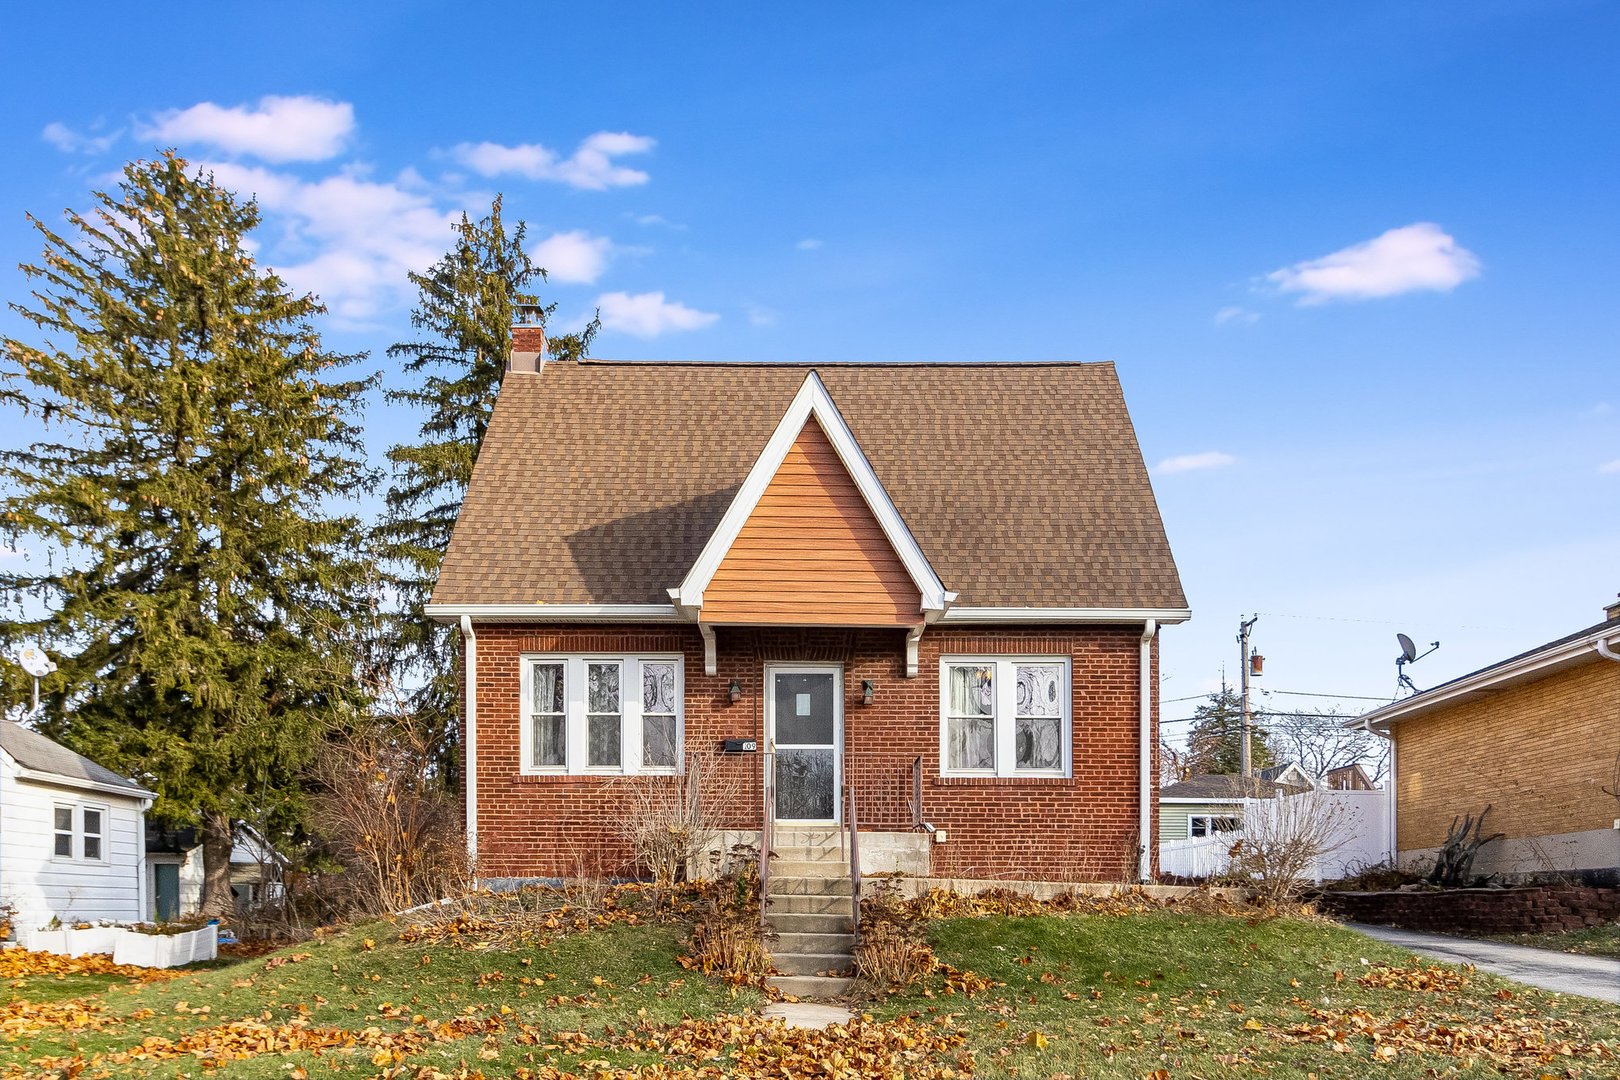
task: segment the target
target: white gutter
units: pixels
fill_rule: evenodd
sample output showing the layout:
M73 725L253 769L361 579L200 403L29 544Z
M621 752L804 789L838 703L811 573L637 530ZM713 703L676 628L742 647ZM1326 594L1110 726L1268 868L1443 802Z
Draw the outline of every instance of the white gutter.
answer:
M1152 871L1151 845L1155 840L1152 831L1153 778L1152 773L1152 646L1158 627L1155 619L1149 618L1144 621L1140 644L1139 675L1139 878L1144 883L1150 882Z
M428 617L440 622L455 622L465 615L483 621L520 622L688 622L697 617L698 608L683 604L570 604L556 603L428 604L424 610ZM949 606L934 619L932 609L924 614L924 621L950 624L1049 623L1138 624L1151 619L1162 625L1186 622L1191 616L1190 609L1081 607L971 607ZM672 596L680 594L678 589L671 589ZM952 594L945 594L948 604Z
M1079 607L984 607L952 606L937 620L942 623L1102 623L1137 624L1145 621L1160 624L1171 624L1187 621L1192 616L1189 609Z
M465 645L465 702L463 714L463 731L465 771L466 827L467 851L473 870L476 885L477 830L477 755L476 746L477 724L476 692L477 688L477 655L476 638L470 615L463 614L460 618L460 630Z
M1607 639L1614 637L1620 639L1612 625L1606 625L1587 635L1554 648L1534 652L1515 661L1490 667L1369 712L1345 725L1366 727L1372 731L1371 725L1385 725L1418 715L1471 694L1487 692L1501 685L1531 678L1580 661L1589 656L1588 649L1595 650L1599 655L1612 658L1616 651Z
M1600 639L1594 643L1595 651L1601 656L1612 661L1620 662L1620 652L1617 652L1605 639Z
M156 793L143 788L131 788L106 783L90 779L31 769L18 765L16 772L16 779L54 786L67 787L119 796L140 801L149 806L156 797Z
M606 622L623 621L646 622L684 622L673 604L580 604L506 603L502 604L427 604L424 611L429 618L442 622L456 622L468 616L483 621L520 622Z

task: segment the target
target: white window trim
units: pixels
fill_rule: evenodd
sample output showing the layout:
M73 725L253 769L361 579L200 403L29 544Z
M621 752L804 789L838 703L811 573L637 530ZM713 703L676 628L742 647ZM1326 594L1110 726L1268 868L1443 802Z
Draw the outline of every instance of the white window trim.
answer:
M78 842L79 817L77 803L53 803L51 813L51 857L53 861L64 862L76 861L76 854L80 850ZM67 834L70 839L70 852L66 856L56 852L56 838L63 833L56 826L56 813L60 810L67 810L70 816L70 824Z
M1013 655L942 655L939 662L939 753L940 775L946 777L994 777L1020 779L1068 778L1072 776L1073 742L1072 702L1073 696L1072 657L1065 655ZM1065 692L1062 696L1061 735L1062 764L1059 769L1017 769L1016 764L1016 666L1033 664L1062 665ZM950 767L948 729L949 705L949 669L959 665L973 665L993 667L995 767L991 769L958 769Z
M109 806L104 804L78 802L68 803L53 801L51 811L51 860L60 863L88 863L96 865L106 865L110 863L110 847L111 815ZM101 853L98 858L87 858L84 853L84 841L87 834L84 825L84 815L87 810L101 814L101 829L95 835L100 839ZM55 853L56 838L63 831L56 829L55 816L57 810L67 810L70 815L71 827L69 831L71 853L65 856Z
M1234 813L1211 813L1189 814L1187 820L1187 839L1207 839L1217 835L1217 831L1207 827L1205 837L1197 837L1194 832L1194 821L1199 818L1212 822L1217 818L1230 818L1236 820L1239 825L1239 829L1229 831L1241 831L1242 819L1241 812Z
M674 775L684 769L684 654L674 653L651 653L624 655L593 653L523 653L520 658L520 775ZM642 763L642 717L641 664L645 662L673 662L676 676L676 763L674 767L644 767ZM620 667L621 764L617 766L588 766L587 666L592 663L617 663ZM535 663L564 663L565 766L536 766L532 764L532 671Z
M78 850L81 861L99 864L106 864L110 862L109 854L110 838L110 811L106 805L91 803L81 803L78 808ZM92 859L84 855L84 840L88 834L84 827L84 814L88 811L97 812L100 816L100 831L95 834L100 840L101 854L99 858Z

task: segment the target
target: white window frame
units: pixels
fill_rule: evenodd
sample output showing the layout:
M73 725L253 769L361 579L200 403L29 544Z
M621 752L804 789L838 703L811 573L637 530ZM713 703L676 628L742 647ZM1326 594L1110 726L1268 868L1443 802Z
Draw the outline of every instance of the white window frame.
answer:
M77 821L79 834L78 850L81 861L102 864L109 863L110 815L108 807L93 803L79 804ZM101 829L96 835L100 842L101 855L97 858L91 858L85 854L85 839L89 834L85 827L85 812L99 813Z
M1066 778L1072 776L1073 746L1072 704L1073 700L1072 657L1065 655L1022 655L1018 656L946 655L939 660L939 753L940 775L948 777L985 777L1041 779L1059 777ZM1061 696L1061 766L1056 769L1019 769L1016 765L1016 667L1027 665L1062 665L1064 692ZM951 667L964 665L993 668L994 715L993 719L995 768L990 769L957 769L951 767L949 759L949 675Z
M81 862L103 865L110 863L110 846L111 816L110 809L106 804L77 802L69 803L52 802L51 812L51 859L58 862ZM88 834L85 828L85 815L87 811L99 814L101 829L95 836L100 840L101 852L98 857L92 858L85 855L85 839ZM58 811L67 811L70 816L70 828L66 833L56 828L55 816ZM70 855L61 855L56 852L56 837L67 834L70 838Z
M1212 828L1212 824L1215 819L1230 819L1237 822L1237 828L1233 830L1220 830L1220 832L1242 832L1242 816L1241 811L1227 813L1205 813L1189 814L1187 820L1187 839L1208 839L1217 835L1217 831ZM1196 836L1194 829L1194 821L1202 819L1211 822L1211 826L1207 827L1203 837Z
M53 860L64 861L73 861L79 852L78 835L79 822L78 803L52 803L51 856ZM69 838L69 852L66 856L56 852L56 841L59 836L64 835L64 831L56 827L56 816L58 811L68 811L70 821L69 828L65 833Z
M526 653L521 655L520 702L520 775L674 775L684 770L684 654L675 653L654 653L619 655L596 653ZM642 666L643 662L674 663L676 680L675 724L676 762L674 767L644 767L642 761ZM537 766L532 763L532 669L537 663L562 663L564 667L565 764L561 766ZM613 663L620 666L620 765L588 765L587 664Z

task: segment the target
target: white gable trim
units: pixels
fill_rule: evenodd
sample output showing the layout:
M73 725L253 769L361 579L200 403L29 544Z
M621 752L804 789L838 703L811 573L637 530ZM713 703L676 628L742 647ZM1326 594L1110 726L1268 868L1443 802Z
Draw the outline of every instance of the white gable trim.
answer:
M716 529L680 585L668 591L675 604L687 618L699 617L704 591L807 422L812 416L818 421L922 596L918 620L931 622L944 612L955 595L947 592L884 489L816 372L810 371Z

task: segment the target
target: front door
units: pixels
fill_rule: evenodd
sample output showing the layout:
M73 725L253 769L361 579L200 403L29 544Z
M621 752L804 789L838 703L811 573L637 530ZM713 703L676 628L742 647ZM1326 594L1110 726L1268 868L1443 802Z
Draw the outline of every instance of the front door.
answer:
M807 823L837 823L840 818L840 784L842 736L842 672L838 666L774 666L767 669L767 736L774 751L775 819L780 822Z

